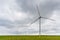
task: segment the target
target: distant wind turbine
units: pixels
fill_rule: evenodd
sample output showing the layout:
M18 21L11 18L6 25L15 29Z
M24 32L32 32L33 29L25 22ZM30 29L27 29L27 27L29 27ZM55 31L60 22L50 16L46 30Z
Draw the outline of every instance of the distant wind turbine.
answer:
M48 19L52 21L56 21L54 20L49 18L43 17L40 15L40 12L38 6L36 6L37 8L37 10L39 17L32 22L31 22L30 26L31 25L37 21L38 19L39 21L39 34L41 34L41 18L46 19Z
M18 29L21 25L21 27L28 27L32 25L34 23L39 20L39 34L41 34L41 18L46 19L48 19L52 21L56 21L54 20L49 18L43 17L40 15L40 12L37 5L36 8L37 6L37 10L39 17L31 22L31 23L20 25L19 25ZM17 31L17 33L18 33L18 32Z

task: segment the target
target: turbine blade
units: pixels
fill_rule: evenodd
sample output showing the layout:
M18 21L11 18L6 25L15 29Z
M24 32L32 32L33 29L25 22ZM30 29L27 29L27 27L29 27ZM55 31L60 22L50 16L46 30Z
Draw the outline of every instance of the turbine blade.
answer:
M40 16L40 12L38 6L36 6L37 8L38 15Z
M39 17L32 22L30 23L32 24L36 22L36 21L40 19L40 17Z
M49 18L43 17L40 18L48 19L54 21L56 20L54 20Z

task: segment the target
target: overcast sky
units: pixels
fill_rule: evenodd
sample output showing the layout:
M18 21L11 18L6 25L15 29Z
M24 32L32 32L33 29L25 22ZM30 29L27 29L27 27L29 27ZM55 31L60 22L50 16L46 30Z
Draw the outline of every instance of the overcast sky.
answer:
M36 6L37 4L40 12L40 14L41 16L53 19L56 21L52 21L47 19L41 19L41 33L44 34L59 34L60 33L59 29L60 31L60 24L59 19L60 21L59 17L60 19L60 0L0 0L0 34L38 34L39 32L39 24L38 23L40 22L37 21L31 25L29 24L36 19L37 17L38 19L38 15L39 16L37 12Z
M59 20L60 20L60 0L45 0L43 3L44 3L44 5L42 10L44 9L45 11L43 11L44 14L46 14L44 12L46 12L47 14L49 14L48 16L50 15L50 17L49 18L54 19L55 21L47 20L45 19L46 21L43 24L41 24L42 25L42 28L41 28L42 29L42 34L58 34L59 35L60 34L60 31L59 30L60 30L60 21ZM44 20L44 19L41 19ZM41 12L42 12L42 11Z

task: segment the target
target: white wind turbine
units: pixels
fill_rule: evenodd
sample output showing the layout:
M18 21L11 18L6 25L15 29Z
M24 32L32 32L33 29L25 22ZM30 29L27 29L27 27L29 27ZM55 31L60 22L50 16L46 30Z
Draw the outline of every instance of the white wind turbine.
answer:
M22 27L28 27L32 25L34 23L39 20L39 34L41 34L41 18L46 19L48 19L52 21L56 21L54 20L49 18L43 17L40 15L40 12L38 6L36 6L36 9L38 13L39 17L34 20L30 23L26 24L23 24L19 25L19 27L18 28L21 26ZM17 31L17 33L18 33L18 32ZM17 29L17 30L18 30L18 29Z
M30 25L34 23L38 20L39 20L39 34L41 34L41 18L46 19L53 21L56 21L54 20L49 18L43 17L40 15L40 12L38 6L36 6L36 7L39 17L32 22L31 21Z

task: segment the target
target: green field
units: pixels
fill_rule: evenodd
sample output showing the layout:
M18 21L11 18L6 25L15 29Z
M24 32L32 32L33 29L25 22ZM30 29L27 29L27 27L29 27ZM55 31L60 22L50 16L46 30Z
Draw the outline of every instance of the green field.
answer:
M0 40L39 40L40 37L38 36L0 36Z
M48 36L44 35L46 36L41 36L41 38L40 36L41 40L60 40L60 36L55 35L55 36L50 35Z
M45 36L47 35L43 36L36 36L38 35L34 36L24 36L20 35L22 36L0 36L0 40L60 40L60 36Z

